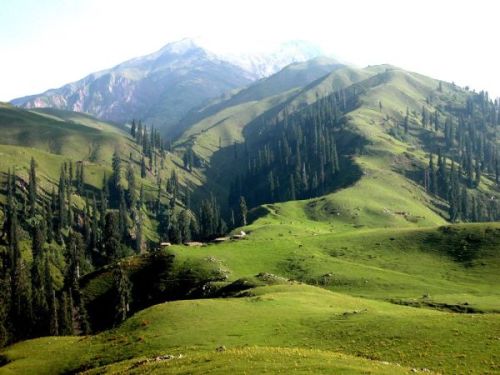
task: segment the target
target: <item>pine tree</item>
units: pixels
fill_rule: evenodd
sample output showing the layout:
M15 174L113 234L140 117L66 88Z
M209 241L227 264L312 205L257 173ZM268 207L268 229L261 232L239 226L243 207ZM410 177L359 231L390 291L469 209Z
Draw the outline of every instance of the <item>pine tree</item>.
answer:
M121 178L121 158L118 150L115 150L112 160L112 169L111 184L111 188L110 192L111 192L110 200L113 202L117 202L118 199L120 199L120 192L122 191Z
M136 230L135 249L137 253L142 253L144 244L143 233L143 226L142 213L139 211L137 215Z
M58 318L57 318L59 334L64 336L73 335L74 331L73 326L73 306L71 293L64 290L61 294L60 302L58 305Z
M80 195L83 195L84 193L85 179L85 171L83 162L81 163L79 163L79 168L77 169L79 172L77 178L77 190Z
M115 323L118 324L124 321L127 317L130 311L130 305L132 301L132 285L127 275L120 263L114 270L113 276L115 295Z
M481 179L481 166L479 160L476 160L475 165L475 179L474 183L475 187L479 187Z
M136 127L136 123L134 119L132 120L131 131L131 135L134 139L136 136L136 132L137 128Z
M435 195L438 193L437 176L434 164L433 154L431 152L429 159L429 164L430 188L430 192Z
M442 157L440 148L438 151L438 158L437 185L437 190L439 195L444 198L447 198L448 190L448 182L446 168L446 159Z
M422 111L421 122L423 127L426 128L428 124L429 119L429 115L427 110L425 106L422 107Z
M34 217L36 212L37 189L36 174L36 164L34 159L32 156L30 164L29 183L29 199L30 213L31 217Z
M99 217L96 198L95 199L95 195L93 195L92 200L92 211L90 227L91 227L89 246L88 248L91 256L96 251L97 251L99 239L99 223L98 219Z
M119 216L119 222L120 238L121 242L125 242L128 236L128 223L129 219L124 195L123 190L120 190Z
M185 210L182 210L179 216L179 230L181 233L182 241L184 242L191 241L192 237L191 228L191 214L188 209L183 209Z
M128 190L127 194L128 202L128 206L129 208L134 210L136 208L137 200L137 189L136 185L135 172L130 162L128 165L127 172Z
M32 302L34 317L34 333L38 336L43 335L48 333L48 321L49 307L47 303L47 297L45 287L47 283L46 280L46 268L45 264L46 260L43 252L44 234L42 229L38 226L34 230L32 238L32 247L33 259L31 267Z
M49 320L49 335L54 336L59 335L59 331L58 314L59 307L58 305L55 291L52 286L52 282L50 282L50 288L47 288L48 292Z
M10 220L9 247L11 270L11 304L10 319L15 330L15 338L25 338L29 336L33 322L32 309L31 282L28 268L26 263L21 254L18 237L19 233L17 218L17 214L13 210Z
M103 243L104 251L106 256L109 260L113 260L117 259L121 254L121 250L120 237L121 239L119 224L117 216L115 212L108 212L105 217L105 225L103 235Z
M62 167L61 171L58 188L58 215L57 219L58 233L58 240L61 235L61 230L66 227L67 221L66 198L66 180L65 171Z
M460 212L461 210L461 217L463 221L469 220L470 214L469 199L466 187L464 186L461 191L460 198L460 203L461 207Z
M146 158L142 157L141 162L141 178L146 178L147 174L147 170L146 166L145 159Z
M245 199L242 195L240 198L240 222L242 226L246 226L247 224L247 219L248 211Z

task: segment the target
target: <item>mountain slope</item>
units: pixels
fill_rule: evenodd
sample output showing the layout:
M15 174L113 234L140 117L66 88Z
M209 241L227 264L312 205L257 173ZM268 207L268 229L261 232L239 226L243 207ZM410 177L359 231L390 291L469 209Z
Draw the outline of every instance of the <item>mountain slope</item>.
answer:
M190 109L201 104L207 99L216 97L227 91L246 85L252 80L249 74L239 67L219 59L214 55L198 46L188 39L166 46L153 54L127 61L113 68L92 74L79 81L40 94L13 100L14 105L30 108L50 107L88 113L103 119L123 123L135 118L154 124L166 133Z
M354 162L336 177L337 183L330 187L330 191L346 183L346 177L356 167L360 168L361 176L352 186L310 204L317 204L327 212L343 210L353 216L352 225L426 226L442 224L452 210L449 192L450 175L458 176L454 183L455 204L459 192L467 202L478 202L472 217L481 217L485 220L494 220L499 217L500 192L495 177L495 162L498 158L498 140L495 136L498 119L498 105L487 101L483 93L472 93L449 84L387 65L357 69L347 67L341 68L301 89L227 108L205 118L186 131L179 141L206 161L203 168L212 191L217 191L223 203L228 193L227 182L242 178L243 189L233 192L233 198L245 195L252 205L273 202L275 198L266 198L267 193L256 188L269 184L269 174L253 175L247 173L250 165L262 164L264 156L272 161L280 152L277 147L287 122L300 124L286 137L292 145L297 134L309 132L314 124L332 122L339 152L344 155L344 161ZM428 170L429 154L434 154L435 159L441 152L448 159L439 172L443 190L433 193L425 181ZM280 200L288 200L283 197L289 184L288 176L271 184L280 187L283 193ZM274 178L283 171L282 165L277 162L269 166ZM483 178L473 183L474 168L478 169ZM462 133L468 133L475 146L467 145ZM478 156L470 156L467 162L461 155L478 151ZM336 222L337 218L324 214L324 220ZM237 201L233 199L233 208L237 212ZM259 202L251 199L252 195L258 196ZM304 177L295 174L295 181ZM474 125L479 129L475 132L471 130ZM468 120L462 120L466 111ZM244 91L234 96L244 96Z
M63 166L71 164L74 169L77 163L85 167L83 182L88 190L86 194L88 199L89 193L98 194L103 187L103 179L112 175L112 158L116 151L126 165L130 164L135 173L139 174L141 167L142 149L126 132L115 126L81 113L50 109L25 110L0 102L0 130L2 134L0 141L0 172L3 184L9 170L17 175L24 192L28 183L31 157L35 159L37 167L37 183L40 189L40 199L48 200L53 189L57 192L59 177ZM201 183L199 177L180 168L182 161L176 154L167 152L162 157L157 150L158 166L147 167L144 178L136 177L138 189L143 185L146 199L152 199L158 195L157 181L167 179L175 169L180 183L195 186ZM157 241L158 235L155 230L157 223L151 218L146 221L145 238ZM82 210L84 196L75 195L73 195L74 202ZM2 187L0 202L5 202L6 190ZM122 176L122 184L126 185L124 170ZM161 196L166 198L167 192L163 191Z
M192 39L184 39L169 44L154 53L127 61L112 68L91 74L80 80L56 89L52 89L40 94L14 99L12 104L26 108L42 108L47 107L87 113L104 120L125 123L135 118L154 125L166 134L192 109L204 104L208 99L216 98L232 90L244 87L256 79L271 75L290 63L307 60L320 55L320 51L306 42L289 43L281 46L275 51L259 55L244 56L217 54L211 52Z
M203 371L200 361L211 366L225 359L234 361L231 366L248 368L247 356L273 362L268 369L287 367L287 357L272 355L281 348L295 349L298 356L313 354L307 349L320 350L329 356L344 358L347 373L359 373L357 366L366 366L369 370L396 373L400 364L409 368L426 368L439 373L452 373L466 367L469 373L486 373L498 370L495 337L487 334L499 329L498 313L466 314L453 312L453 308L485 309L493 302L493 311L499 308L495 283L498 279L498 225L473 225L440 230L352 232L348 235L328 234L316 236L300 234L289 241L264 238L270 235L267 224L261 222L261 227L268 235L251 237L247 240L197 249L174 248L176 257L183 259L215 259L212 263L227 267L231 275L231 281L241 277L246 290L235 298L174 301L154 306L137 313L116 329L95 336L83 337L44 338L16 344L1 352L7 364L0 371L4 373L27 373L36 367L39 373L84 370L94 373L144 372L148 370L197 373ZM466 267L454 261L447 249L453 250L449 240L472 239L477 236L482 242L473 265ZM319 373L334 373L342 362L322 363L324 357L312 355L306 368L317 368ZM293 274L294 278L324 287L304 285L284 278ZM64 351L65 356L47 356L53 350ZM168 360L153 360L158 356L174 355ZM443 310L432 308L433 304L443 304ZM408 307L421 302L423 308ZM301 370L305 364L300 360L298 365ZM416 351L415 347L423 347L425 351ZM281 230L276 226L274 236Z
M226 98L222 98L215 100L203 107L191 111L180 123L176 130L180 136L183 131L187 129L192 125L201 120L219 112L226 108L233 107L243 103L257 101L284 93L290 90L301 88L337 69L344 67L334 59L323 57L319 57L303 62L292 63L276 73L266 78L260 80Z
M178 151L192 149L203 162L198 172L205 176L206 185L195 191L194 198L205 195L210 191L215 192L223 205L226 201L230 182L237 176L243 173L247 165L244 159L235 158L235 148L239 154L245 153L244 142L250 143L260 131L259 124L277 115L285 108L292 112L306 107L334 90L340 90L372 75L359 69L334 63L330 65L330 59L319 58L306 63L293 64L272 76L259 81L225 100L213 104L203 109L198 113L193 113L192 121L201 116L199 121L189 126L176 142ZM275 84L283 90L271 88ZM325 70L330 71L324 75Z
M3 133L1 144L35 148L50 153L70 157L76 160L109 161L115 148L130 147L126 134L110 124L104 123L81 114L53 111L31 112L4 104L0 109L0 127Z
M500 200L497 133L500 126L500 103L491 101L486 93L474 93L451 84L387 65L360 69L317 61L292 65L274 75L200 109L165 159L166 166L148 172L144 181L150 188L150 198L144 206L152 207L148 228L153 241L169 240L179 245L117 260L80 278L77 286L95 330L103 330L116 324L116 314L137 312L115 328L90 336L50 337L26 341L8 347L0 354L0 373L58 372L117 373L165 372L201 373L218 365L237 370L248 370L256 358L264 371L290 370L293 350L297 372L380 372L497 373L498 360L500 240L499 223L452 223L500 220ZM23 157L24 177L30 155L47 155L43 169L69 156L91 158L82 150L94 142L112 140L100 147L109 151L119 143L130 163L138 167L146 141L135 141L115 128L88 118L52 110L33 112L2 106L6 140L16 145L0 146L6 156L4 169ZM193 224L183 215L175 215L175 205L199 211L200 228L217 226L214 233L227 235L222 221L215 219L220 211L236 234L243 230L245 234L208 243L215 235L201 239L207 242L181 246ZM97 158L100 169L110 170L110 160ZM179 181L167 172L179 171ZM60 149L49 148L53 139ZM125 283L130 285L129 293L123 293ZM127 300L126 309L116 300ZM65 356L50 355L55 351Z

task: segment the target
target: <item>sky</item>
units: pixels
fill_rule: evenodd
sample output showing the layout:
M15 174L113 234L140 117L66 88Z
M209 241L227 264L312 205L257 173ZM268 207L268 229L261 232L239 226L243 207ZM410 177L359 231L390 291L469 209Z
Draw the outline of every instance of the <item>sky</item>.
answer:
M479 90L486 89L494 96L500 96L500 2L492 0L456 1L440 0L351 0L347 1L329 0L209 0L139 0L0 0L0 101L7 101L20 96L38 93L79 79L92 72L108 68L128 59L153 52L170 42L189 37L197 38L215 52L228 53L252 52L271 48L278 43L290 40L306 40L319 45L326 53L360 66L386 63Z

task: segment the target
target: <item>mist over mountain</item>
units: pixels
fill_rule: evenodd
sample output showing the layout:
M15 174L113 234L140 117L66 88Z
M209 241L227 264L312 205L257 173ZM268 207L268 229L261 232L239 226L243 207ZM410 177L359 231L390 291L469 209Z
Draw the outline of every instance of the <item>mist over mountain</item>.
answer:
M324 55L324 51L318 46L309 42L298 40L285 42L281 44L274 50L266 52L252 53L245 53L235 54L227 53L219 54L219 58L230 62L253 74L257 78L263 78L272 75L291 63L302 62Z
M126 61L112 68L93 73L80 80L40 94L14 99L11 104L26 108L36 108L49 107L87 113L104 120L123 123L135 118L156 126L164 133L168 133L190 110L202 104L209 99L215 98L232 90L243 87L258 79L271 75L293 62L305 61L320 55L321 51L318 47L303 41L289 42L281 45L274 51L267 53L232 55L219 54L212 52L193 39L184 39L168 44L154 53Z

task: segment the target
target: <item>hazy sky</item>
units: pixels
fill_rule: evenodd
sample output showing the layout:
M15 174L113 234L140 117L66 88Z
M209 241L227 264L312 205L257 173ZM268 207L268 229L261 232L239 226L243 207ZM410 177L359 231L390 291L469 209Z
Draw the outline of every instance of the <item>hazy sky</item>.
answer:
M38 93L79 79L91 72L108 68L127 59L155 51L169 42L186 37L198 37L217 52L253 51L286 40L300 39L315 42L326 51L342 59L360 65L387 63L478 89L487 89L494 95L500 96L500 2L493 0L456 1L422 0L411 1L367 0L330 1L308 0L299 1L257 0L248 1L228 0L163 0L0 0L0 100L6 101L22 95Z

